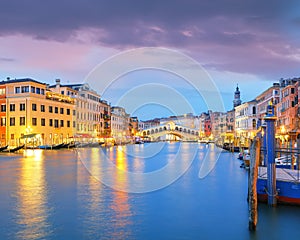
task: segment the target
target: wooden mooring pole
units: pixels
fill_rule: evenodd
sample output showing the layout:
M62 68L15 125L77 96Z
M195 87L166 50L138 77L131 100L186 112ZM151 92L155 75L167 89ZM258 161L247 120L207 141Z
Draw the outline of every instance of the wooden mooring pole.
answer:
M250 150L250 165L248 183L248 192L249 212L249 230L251 231L255 231L256 229L257 221L258 217L257 208L257 185L258 171L258 167L260 159L260 151L261 145L260 138L256 137L251 145Z
M275 124L276 118L274 112L274 106L270 103L267 108L267 113L264 119L266 123L266 127L267 155L267 184L268 204L271 206L275 206L277 205L277 201L276 194L277 196L276 185L276 177L275 156Z

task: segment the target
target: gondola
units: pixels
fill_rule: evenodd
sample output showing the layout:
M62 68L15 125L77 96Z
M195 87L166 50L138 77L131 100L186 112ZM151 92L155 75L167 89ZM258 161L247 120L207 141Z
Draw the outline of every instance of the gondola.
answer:
M7 145L3 147L0 147L0 152L6 150L8 147L8 145Z
M17 151L23 148L24 148L25 145L22 145L17 147L9 149L8 148L2 151L3 152L8 152L12 153Z

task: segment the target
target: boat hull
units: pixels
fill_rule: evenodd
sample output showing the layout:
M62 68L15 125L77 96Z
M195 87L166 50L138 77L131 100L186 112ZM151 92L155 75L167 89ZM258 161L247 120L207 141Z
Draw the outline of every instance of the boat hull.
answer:
M280 204L300 205L300 183L298 182L283 181L277 180L276 183L276 188L278 192L277 198L277 202ZM267 180L265 179L258 179L257 184L257 190L258 200L261 202L267 202L268 198L268 196L265 189L267 188Z

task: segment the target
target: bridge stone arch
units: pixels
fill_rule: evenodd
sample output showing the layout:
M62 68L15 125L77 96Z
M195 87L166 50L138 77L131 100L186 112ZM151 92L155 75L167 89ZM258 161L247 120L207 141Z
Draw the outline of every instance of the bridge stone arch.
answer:
M167 136L170 135L176 136L178 141L178 138L184 141L186 140L189 141L194 141L198 140L199 136L199 132L192 128L185 127L178 125L177 125L173 122L169 122L164 125L158 126L145 130L144 130L140 133L144 136L150 137L151 141L162 140L161 137L165 136L165 139L167 139Z

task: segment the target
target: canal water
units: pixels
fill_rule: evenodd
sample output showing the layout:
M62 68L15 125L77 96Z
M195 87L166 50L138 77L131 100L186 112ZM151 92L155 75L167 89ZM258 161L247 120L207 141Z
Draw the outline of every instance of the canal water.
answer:
M300 239L300 207L280 206L272 208L260 203L257 231L251 234L248 230L248 207L246 199L247 189L247 171L240 168L240 163L235 153L223 152L212 144L182 143L169 143L165 142L140 145L131 145L107 148L98 148L48 151L40 150L27 150L19 154L0 154L0 239L288 239ZM205 170L203 175L198 176L201 168ZM132 178L131 173L136 173Z

